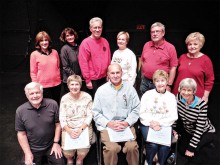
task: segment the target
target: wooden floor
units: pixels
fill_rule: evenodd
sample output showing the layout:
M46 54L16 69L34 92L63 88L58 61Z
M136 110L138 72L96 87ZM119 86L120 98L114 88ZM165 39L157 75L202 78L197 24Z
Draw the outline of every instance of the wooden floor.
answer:
M27 100L24 94L24 90L23 89L26 84L30 82L29 73L25 72L18 73L15 72L11 73L0 73L1 80L0 83L0 132L0 165L18 165L22 155L22 151L17 141L16 135L16 131L14 129L14 121L16 108ZM219 94L220 90L220 84L216 84L214 87L209 100L209 116L217 131L217 137L215 141L215 148L208 149L204 151L203 165L220 165L220 138L219 134L220 128L220 99ZM97 165L96 152L96 145L93 145L87 157L84 162L84 165ZM120 161L119 165L126 165L125 157L120 155L118 160Z

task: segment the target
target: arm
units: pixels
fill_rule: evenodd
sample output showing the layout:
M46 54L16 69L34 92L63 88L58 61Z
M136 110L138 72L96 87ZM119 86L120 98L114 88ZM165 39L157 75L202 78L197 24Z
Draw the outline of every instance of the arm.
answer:
M167 90L170 91L171 91L171 87L173 84L175 78L176 72L176 67L171 67L169 71L168 85L172 85L171 86L167 86Z
M205 87L204 92L204 94L202 98L205 102L208 102L208 99L210 92L212 89L214 82L214 74L213 67L212 63L210 59L209 59L207 60L206 60L204 68L205 77L204 84L205 82L204 87L205 85L204 89Z
M61 158L62 156L62 150L58 142L60 141L61 129L60 123L56 123L55 126L55 132L54 141L51 151L50 155L52 155L54 152L56 159L58 158Z
M24 153L25 159L25 164L28 165L32 165L33 163L34 156L33 155L30 148L28 141L27 136L25 131L18 131L17 134L18 141Z
M30 74L32 82L37 82L37 71L38 73L37 66L36 57L34 53L35 52L32 52L30 58Z
M78 56L80 68L81 68L82 74L86 82L86 84L91 83L90 73L89 70L89 61L91 57L91 53L89 49L87 47L86 49L86 44L88 44L84 41L83 41L80 46L79 49L79 56Z
M132 84L133 86L135 83L135 82L137 74L136 71L137 73L137 62L135 54L132 52L130 53L132 53L131 56L129 63L130 63L130 69L128 69L129 80Z

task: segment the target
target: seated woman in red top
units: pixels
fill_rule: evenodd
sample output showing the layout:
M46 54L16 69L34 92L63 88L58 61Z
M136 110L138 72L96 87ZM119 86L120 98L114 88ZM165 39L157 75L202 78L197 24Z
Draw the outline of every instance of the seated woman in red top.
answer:
M208 98L213 86L214 82L214 75L213 66L212 62L209 57L200 51L202 48L205 42L205 38L202 34L198 32L195 32L188 35L185 41L186 45L187 45L188 53L186 53L180 56L179 61L179 65L178 67L176 80L174 84L174 87L172 92L176 95L178 92L178 88L180 81L184 79L185 78L192 78L196 81L197 85L197 88L196 95L201 98L205 101L208 102Z

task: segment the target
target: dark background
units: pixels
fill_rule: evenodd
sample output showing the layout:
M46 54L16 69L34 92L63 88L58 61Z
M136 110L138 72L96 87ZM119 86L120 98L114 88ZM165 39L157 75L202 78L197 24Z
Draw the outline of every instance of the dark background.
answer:
M0 144L0 164L8 165L15 164L19 159L21 151L16 138L16 133L14 130L14 118L16 107L26 101L23 90L25 84L30 81L29 72L29 60L30 54L34 49L35 34L41 30L46 30L50 35L52 39L54 48L59 52L61 45L59 38L61 31L66 27L73 27L79 34L78 44L90 34L88 21L93 17L97 16L102 18L104 22L103 36L107 38L110 44L112 53L117 47L116 40L116 36L119 31L124 30L128 31L130 35L129 47L134 51L138 58L141 54L144 43L150 39L149 30L152 23L159 21L166 25L166 30L165 39L175 45L179 57L186 50L185 39L189 33L198 31L205 35L206 41L202 51L210 57L213 63L215 74L215 84L210 96L209 103L209 116L217 130L219 136L220 124L219 125L220 114L220 99L219 95L220 79L220 46L219 42L220 36L220 2L212 0L168 0L117 0L109 1L61 0L5 0L0 7L1 15L0 29L1 33L0 40L0 74L1 78L0 87ZM212 164L220 164L219 158L215 157ZM220 154L218 145L214 154Z

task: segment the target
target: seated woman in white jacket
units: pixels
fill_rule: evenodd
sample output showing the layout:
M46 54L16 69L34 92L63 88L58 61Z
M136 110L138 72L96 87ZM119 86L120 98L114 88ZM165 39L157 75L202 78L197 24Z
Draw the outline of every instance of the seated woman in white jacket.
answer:
M161 70L156 70L153 76L153 82L156 88L145 92L141 99L140 118L141 125L140 126L143 137L146 142L146 160L148 164L148 165L152 165L153 163L153 159L157 152L160 165L164 165L165 162L168 155L170 151L170 146L166 144L163 144L158 141L153 141L155 142L150 141L148 136L150 130L151 132L156 131L154 132L160 131L165 128L170 127L171 129L172 124L176 121L178 117L177 112L177 104L175 96L173 94L166 90L166 88L168 81L168 75L165 71ZM164 138L161 139L165 139L169 138L171 143L171 136L172 132L170 128L170 133L163 135L168 137Z

